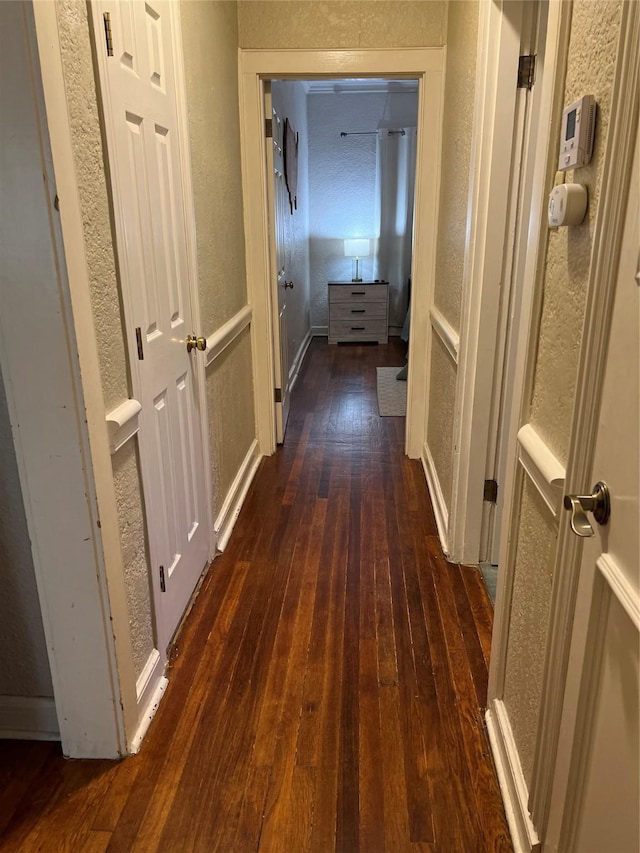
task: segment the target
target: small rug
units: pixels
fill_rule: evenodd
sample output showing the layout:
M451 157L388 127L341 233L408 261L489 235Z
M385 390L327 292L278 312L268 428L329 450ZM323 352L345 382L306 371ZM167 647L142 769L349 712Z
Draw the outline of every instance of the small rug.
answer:
M398 367L377 367L377 395L379 412L380 416L406 416L407 382L395 379L402 366Z

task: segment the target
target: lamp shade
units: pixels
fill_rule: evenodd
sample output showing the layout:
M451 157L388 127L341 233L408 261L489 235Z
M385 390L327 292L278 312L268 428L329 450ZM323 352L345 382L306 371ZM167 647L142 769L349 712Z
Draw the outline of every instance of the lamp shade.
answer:
M368 256L370 252L370 243L369 239L344 239L344 253L346 257L357 257L359 258Z

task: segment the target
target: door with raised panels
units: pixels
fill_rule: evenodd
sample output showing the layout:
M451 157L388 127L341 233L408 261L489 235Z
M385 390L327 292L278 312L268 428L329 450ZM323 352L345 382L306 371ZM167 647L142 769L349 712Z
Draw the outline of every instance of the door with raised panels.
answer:
M115 220L116 239L134 395L142 405L139 443L159 647L164 652L181 618L211 552L211 524L209 516L199 393L204 365L199 346L187 348L188 335L199 336L192 226L193 208L181 117L185 110L182 98L181 51L177 4L155 0L121 0L117 2L92 2L92 9Z

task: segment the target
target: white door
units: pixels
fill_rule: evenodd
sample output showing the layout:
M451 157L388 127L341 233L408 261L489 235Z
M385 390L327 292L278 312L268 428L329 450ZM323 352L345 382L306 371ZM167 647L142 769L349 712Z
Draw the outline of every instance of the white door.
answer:
M573 629L572 645L556 769L556 780L564 765L570 767L566 798L553 796L550 823L553 836L544 849L580 853L636 853L640 848L640 660L640 523L639 478L640 347L639 342L640 292L638 270L640 239L638 209L640 178L637 143L618 276L592 479L585 485L587 494L596 481L605 481L611 492L611 515L607 526L599 526L590 513L586 514L596 534L585 539ZM571 673L579 674L572 682Z
M159 647L164 653L210 555L210 526L198 396L198 371L204 368L199 350L187 351L187 335L197 332L197 298L193 299L195 268L190 252L192 201L185 188L183 174L185 151L181 143L179 112L181 105L177 64L181 59L175 4L161 0L127 0L123 2L96 2L92 5L116 227L117 246L134 394L142 405L139 441Z
M267 145L267 173L274 178L267 181L270 193L269 208L271 264L272 279L275 283L277 297L273 299L274 321L274 391L276 422L276 439L278 443L283 443L289 413L290 369L287 324L288 320L287 307L287 292L295 283L287 278L287 246L285 230L285 217L289 215L289 198L285 179L284 146L285 123L283 118L273 109L269 84L265 83L265 114L272 117L271 127L272 145Z

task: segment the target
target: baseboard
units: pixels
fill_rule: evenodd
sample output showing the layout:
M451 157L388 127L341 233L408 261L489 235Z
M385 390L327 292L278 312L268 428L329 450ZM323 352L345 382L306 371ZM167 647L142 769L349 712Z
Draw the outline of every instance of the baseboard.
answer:
M448 543L448 534L449 514L441 487L434 461L428 446L424 443L421 459L434 511L435 519L442 548L445 554L449 554Z
M317 336L321 336L328 337L328 324L323 326L312 326L310 330L310 335L313 337Z
M135 733L129 744L129 752L133 754L137 753L157 709L168 682L163 673L162 659L158 650L153 649L136 683L138 715L138 725Z
M291 366L289 373L289 391L292 391L297 379L305 356L312 339L311 329L309 330L302 341Z
M249 449L228 492L214 525L215 529L218 550L223 551L227 543L261 458L257 439L255 439Z
M26 697L0 696L0 739L19 739L53 741L60 740L60 734L54 699L50 697Z
M486 720L489 739L515 853L540 853L540 842L528 809L528 791L504 702L494 699L486 713Z

